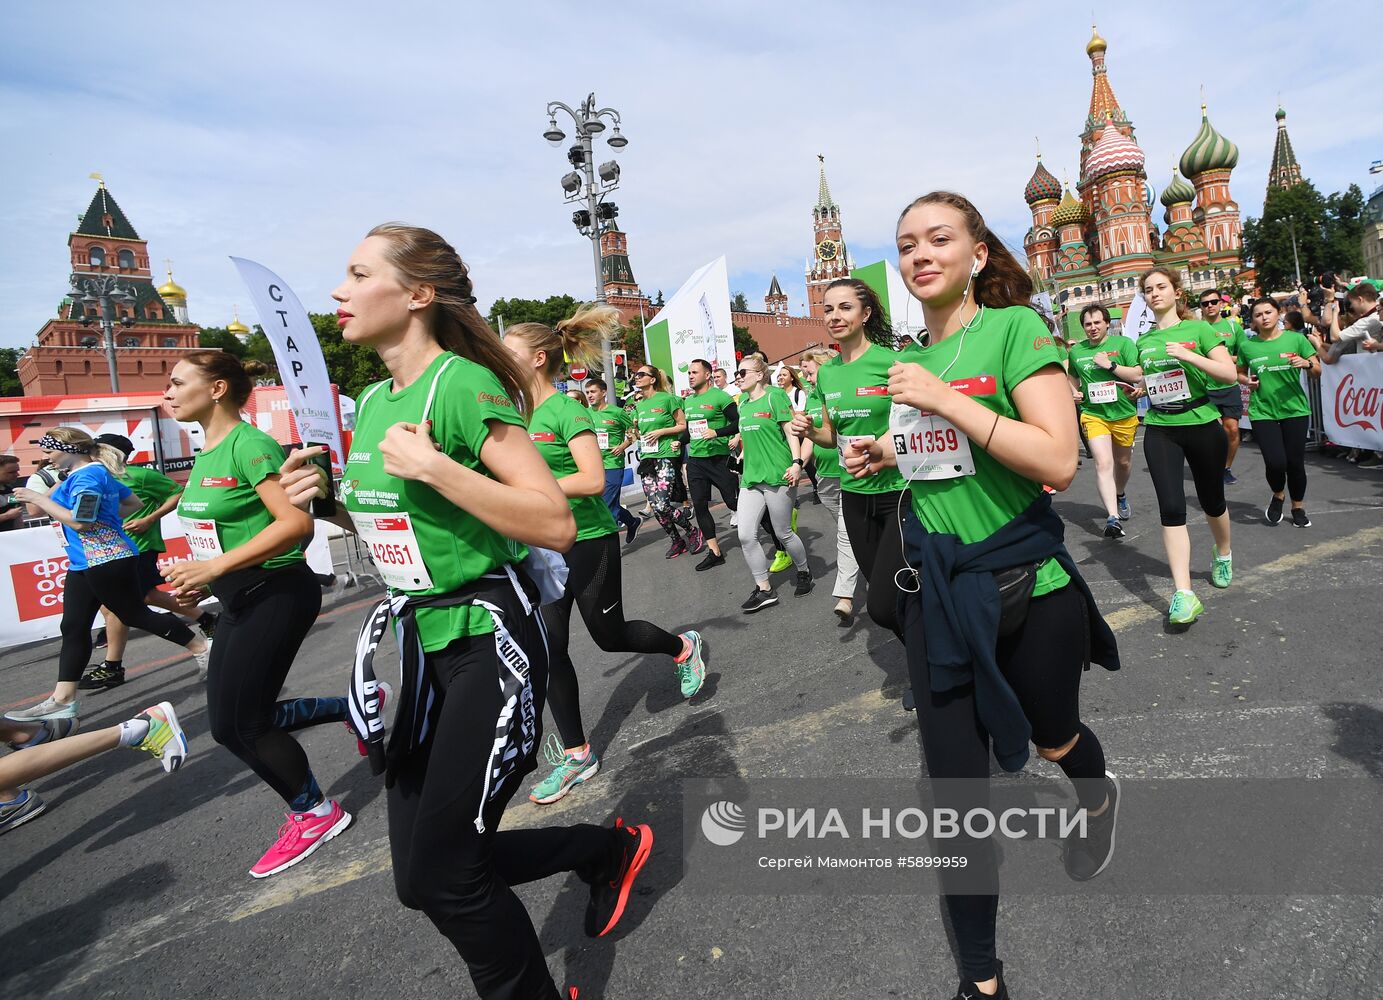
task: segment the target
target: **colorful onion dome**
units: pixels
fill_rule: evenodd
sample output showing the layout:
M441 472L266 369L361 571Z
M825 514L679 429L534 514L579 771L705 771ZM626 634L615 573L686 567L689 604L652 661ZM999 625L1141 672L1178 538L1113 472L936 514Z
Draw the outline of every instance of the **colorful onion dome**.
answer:
M1073 224L1081 224L1088 220L1089 215L1082 201L1074 197L1067 187L1059 204L1052 214L1051 224L1058 227Z
M1174 166L1172 182L1163 190L1160 201L1167 209L1177 204L1193 202L1195 195L1195 191L1191 184L1182 177Z
M1087 180L1094 180L1117 171L1141 170L1145 162L1144 154L1137 144L1120 132L1113 124L1112 116L1107 115L1106 124L1087 158L1085 167Z
M1202 124L1195 138L1182 155L1179 166L1182 174L1190 178L1210 170L1232 169L1237 165L1239 154L1237 146L1214 129L1208 121L1206 106L1202 103Z
M1042 163L1040 153L1036 168L1024 191L1024 197L1029 206L1044 200L1056 200L1060 198L1062 191L1061 185L1051 172L1046 169Z
M1286 119L1286 114L1285 109L1280 106L1277 110L1275 114L1275 119L1278 121L1282 121Z
M1106 51L1108 46L1106 40L1100 35L1096 26L1092 24L1092 36L1086 47L1087 56L1092 56L1097 52L1102 52Z

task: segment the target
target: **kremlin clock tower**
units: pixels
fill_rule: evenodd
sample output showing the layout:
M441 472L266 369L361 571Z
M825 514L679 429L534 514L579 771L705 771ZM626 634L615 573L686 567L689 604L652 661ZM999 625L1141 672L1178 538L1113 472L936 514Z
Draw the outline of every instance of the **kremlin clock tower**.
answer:
M843 277L848 277L853 264L844 241L841 227L839 206L832 199L824 172L824 156L818 156L820 166L818 202L813 209L813 230L814 248L805 273L810 318L822 318L824 314L824 293L830 282Z

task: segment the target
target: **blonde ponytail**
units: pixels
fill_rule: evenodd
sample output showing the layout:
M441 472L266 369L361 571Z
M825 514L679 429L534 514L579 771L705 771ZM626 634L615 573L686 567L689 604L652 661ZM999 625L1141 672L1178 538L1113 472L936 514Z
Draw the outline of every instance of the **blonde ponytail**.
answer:
M619 329L621 319L618 310L606 304L591 303L580 306L574 315L557 323L554 330L541 323L529 322L514 325L506 331L506 339L514 338L523 343L533 352L543 351L546 355L544 367L538 374L548 381L556 381L560 374L565 360L585 368L600 360L602 340Z

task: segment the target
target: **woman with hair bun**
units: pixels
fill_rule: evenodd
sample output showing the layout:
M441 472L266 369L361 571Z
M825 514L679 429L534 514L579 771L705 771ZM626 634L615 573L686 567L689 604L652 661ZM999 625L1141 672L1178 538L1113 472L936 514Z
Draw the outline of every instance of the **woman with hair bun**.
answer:
M69 474L48 496L27 488L14 489L14 497L60 526L69 563L64 586L58 681L51 696L27 709L6 713L6 718L21 723L78 717L78 685L92 650L91 626L97 612L104 605L129 627L142 629L188 649L204 670L209 643L174 616L158 614L144 604L137 546L123 528L123 518L141 509L141 501L117 478L125 472L124 456L117 448L97 442L81 429L59 426L41 437L37 445L54 468Z
M1020 771L1028 760L1030 743L1070 779L1087 818L1084 836L1070 835L1062 847L1067 876L1079 881L1100 875L1112 858L1120 792L1097 737L1079 718L1079 688L1084 668L1093 661L1115 670L1119 664L1114 640L1062 540L1064 528L1042 484L1064 489L1075 475L1077 436L1066 373L1048 325L1030 304L1032 281L967 198L935 191L906 206L897 225L898 268L910 293L921 303L927 334L924 344L900 357L888 374L887 388L895 403L887 444L871 444L863 468L900 465L911 495L903 542L909 570L903 580L902 622L924 756L936 803L962 814L989 805L990 753L1006 771ZM963 977L957 997L1008 996L1002 964L996 958L998 877L992 841L968 835L933 841L938 854L963 862L940 873Z
M609 305L587 305L552 329L540 323L524 323L508 328L503 343L529 377L524 396L532 410L528 422L529 436L566 496L576 522L576 541L565 557L569 573L562 598L541 608L548 635L548 702L560 736L550 735L543 753L554 770L530 792L530 800L540 805L555 802L599 771L599 759L587 741L581 715L577 674L569 653L570 617L575 603L593 640L605 652L665 653L674 659L683 697L690 698L702 687L705 675L701 635L692 629L676 636L648 622L625 620L618 526L602 498L605 485L604 464L590 410L557 392L553 384L560 375L564 358L587 365L598 357L601 340L620 326L619 312Z
M375 349L391 376L362 392L343 488L344 510L336 520L366 540L390 591L362 626L350 696L352 722L365 739L373 770L385 772L395 888L405 907L422 910L462 956L480 998L557 997L542 946L514 886L564 872L575 872L590 888L585 930L595 937L615 928L653 845L653 832L646 824L499 830L504 810L537 761L549 660L538 604L554 583L527 547L571 550L579 532L567 497L530 439L532 379L477 311L469 270L452 246L434 231L393 222L375 227L352 253L344 282L334 290L343 340ZM405 676L387 748L372 654L393 620ZM322 487L320 473L295 453L285 465L285 483L298 506L306 507Z
M342 697L277 700L295 656L321 609L321 585L306 564L303 545L313 534L312 518L292 504L279 478L285 455L278 442L240 417L253 388L252 378L266 369L216 349L186 353L174 368L164 396L176 420L201 424L205 437L177 508L194 559L174 564L165 574L181 604L193 608L210 590L223 607L207 672L207 712L213 738L236 756L284 800L290 809L274 843L249 871L254 879L272 876L304 860L349 825L352 816L323 794L302 747L289 733L307 726L346 720L346 700Z

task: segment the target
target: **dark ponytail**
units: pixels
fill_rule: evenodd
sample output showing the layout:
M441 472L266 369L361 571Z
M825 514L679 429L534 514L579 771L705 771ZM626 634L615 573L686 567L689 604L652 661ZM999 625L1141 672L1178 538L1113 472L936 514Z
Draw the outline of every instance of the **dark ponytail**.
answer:
M864 322L863 331L868 342L892 349L896 346L895 337L887 311L875 290L862 280L854 278L838 278L828 284L826 291L841 287L850 289L854 292L862 307L869 310L870 315Z

